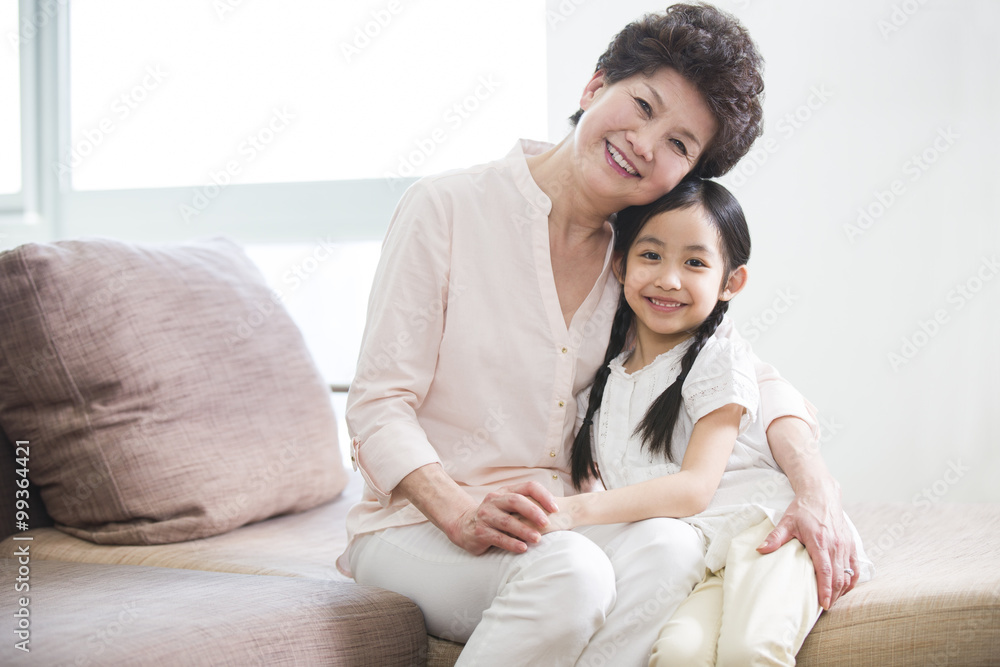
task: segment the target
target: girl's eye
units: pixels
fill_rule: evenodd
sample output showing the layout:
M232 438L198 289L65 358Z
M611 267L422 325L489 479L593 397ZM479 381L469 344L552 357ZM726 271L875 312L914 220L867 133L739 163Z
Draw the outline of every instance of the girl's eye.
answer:
M682 155L688 155L686 147L682 141L675 139L670 140L678 149Z
M647 116L651 116L652 112L652 108L646 101L641 98L636 97L635 99L638 106L642 109L643 113Z
M701 260L692 258L687 261L688 264L695 267L704 267L706 266Z
M659 260L660 256L656 253L652 251L648 251L641 253L640 257L650 260Z

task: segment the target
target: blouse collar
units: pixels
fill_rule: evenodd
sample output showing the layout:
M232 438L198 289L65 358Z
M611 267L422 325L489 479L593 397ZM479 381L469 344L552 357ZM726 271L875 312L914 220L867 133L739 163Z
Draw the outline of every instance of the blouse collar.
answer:
M636 381L652 368L667 365L679 364L684 354L693 342L694 338L692 337L675 346L669 350L659 355L650 363L646 366L630 374L624 369L624 364L634 349L633 347L624 351L609 363L609 367L612 373L621 378L632 382Z

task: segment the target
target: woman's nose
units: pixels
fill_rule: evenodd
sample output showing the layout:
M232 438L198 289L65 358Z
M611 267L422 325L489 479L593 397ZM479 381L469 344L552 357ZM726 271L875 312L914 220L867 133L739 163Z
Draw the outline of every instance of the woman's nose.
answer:
M639 129L626 132L626 139L630 144L636 155L647 162L652 161L652 151L653 143L650 139L648 132Z

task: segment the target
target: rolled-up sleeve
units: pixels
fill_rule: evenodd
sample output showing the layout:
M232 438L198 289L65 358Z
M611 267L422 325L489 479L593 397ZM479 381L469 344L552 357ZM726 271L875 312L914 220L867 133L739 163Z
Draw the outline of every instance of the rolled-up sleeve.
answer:
M383 506L388 504L392 490L406 475L422 466L441 461L418 421L416 411L424 400L433 380L447 312L451 239L450 224L431 186L419 181L409 188L402 198L389 225L369 299L367 321L354 380L349 392L345 417L352 440L352 460Z
M802 420L809 426L814 438L819 438L819 427L816 408L807 400L769 364L760 360L752 350L748 342L737 332L730 319L726 317L717 332L719 336L741 344L749 354L753 364L760 393L761 415L765 431L775 419L788 416L796 417Z

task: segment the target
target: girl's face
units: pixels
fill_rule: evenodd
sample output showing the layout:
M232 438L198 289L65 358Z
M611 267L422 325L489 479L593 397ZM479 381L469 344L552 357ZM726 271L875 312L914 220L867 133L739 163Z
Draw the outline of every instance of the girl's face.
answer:
M607 86L600 71L594 75L584 92L580 105L584 111L575 130L575 157L589 191L598 197L609 199L616 211L629 206L649 203L673 189L697 163L716 133L717 123L701 93L686 79L671 68L663 67L650 76L637 74Z
M729 300L744 287L746 279L746 266L738 267L727 277L724 257L717 230L700 205L661 213L650 218L639 232L628 253L625 280L620 276L626 299L636 316L638 341L647 353L661 354L687 339L710 314L719 300Z

